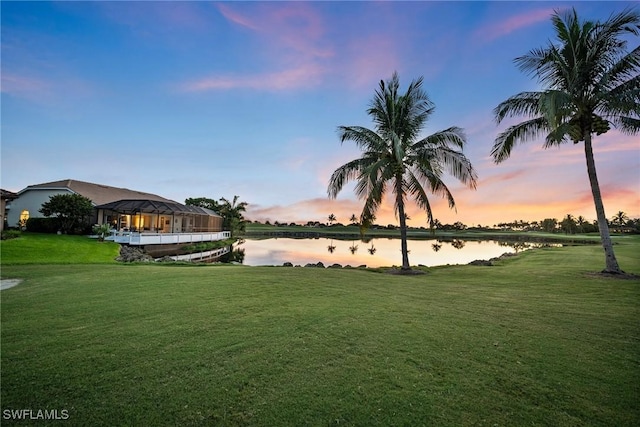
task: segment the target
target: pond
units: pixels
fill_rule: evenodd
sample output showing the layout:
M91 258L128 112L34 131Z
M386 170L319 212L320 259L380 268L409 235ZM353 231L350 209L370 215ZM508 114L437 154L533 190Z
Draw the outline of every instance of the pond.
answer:
M304 239L284 238L269 238L267 239L246 239L233 246L234 251L240 250L244 257L239 257L244 265L256 266L265 265L281 265L286 262L303 266L309 263L321 262L327 267L335 263L355 267L364 265L368 267L395 266L401 265L400 238L372 238L365 241L357 240L341 240L326 238L308 238ZM536 245L517 242L446 240L429 239L431 240L408 240L409 260L411 265L434 266L452 264L466 264L475 260L488 260L506 253L512 253Z

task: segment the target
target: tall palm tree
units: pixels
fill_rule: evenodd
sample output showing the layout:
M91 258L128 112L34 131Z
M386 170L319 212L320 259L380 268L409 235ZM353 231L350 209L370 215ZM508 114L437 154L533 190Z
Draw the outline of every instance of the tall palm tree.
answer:
M430 224L434 221L431 207L426 190L447 199L451 208L455 207L454 199L441 177L446 171L471 188L476 186L476 173L470 162L462 153L466 140L463 130L457 127L451 127L420 139L421 131L435 107L422 88L423 78L413 80L403 95L399 93L399 77L395 72L389 81L381 81L367 112L375 124L374 130L358 126L339 126L338 131L341 142L353 140L363 151L363 156L338 167L331 176L328 187L328 196L334 199L346 183L352 180L358 181L355 190L358 197L365 201L360 219L361 224L370 223L381 203L385 193L390 189L394 197L395 211L400 223L402 263L402 270L409 270L405 205L409 197L413 198L419 207L425 210Z
M532 50L526 55L516 58L515 62L520 69L537 77L544 89L538 92L522 92L499 104L493 112L498 123L507 117L527 116L531 119L508 128L496 138L491 154L496 164L507 159L516 143L535 139L539 136L546 135L543 148L553 147L571 141L575 144L584 142L587 170L596 211L601 240L605 253L605 272L622 273L614 253L597 177L592 146L592 135L606 133L612 124L623 133L633 135L640 131L640 46L627 53L626 42L621 36L640 34L640 14L630 9L611 16L604 22L580 21L574 9L561 15L556 11L551 18L556 34L557 44L549 43L546 47Z

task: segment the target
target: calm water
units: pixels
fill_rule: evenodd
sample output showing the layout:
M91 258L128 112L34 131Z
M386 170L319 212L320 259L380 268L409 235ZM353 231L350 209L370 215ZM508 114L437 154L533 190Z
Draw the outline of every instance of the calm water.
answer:
M244 259L243 264L252 266L267 265L281 265L286 262L304 266L304 264L322 262L326 267L334 263L356 267L362 265L373 267L401 265L400 239L376 238L364 242L359 240L349 241L322 238L312 239L271 238L258 240L248 239L234 246L234 250L239 249L244 250ZM516 251L514 247L498 241L468 241L408 240L410 264L432 266L451 264L465 264L478 259L488 259Z

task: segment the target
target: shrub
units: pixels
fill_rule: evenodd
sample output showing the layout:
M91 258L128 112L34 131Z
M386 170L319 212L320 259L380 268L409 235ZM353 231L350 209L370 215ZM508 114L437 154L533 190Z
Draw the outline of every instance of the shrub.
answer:
M1 240L7 240L16 238L20 237L21 233L19 230L10 229L8 230L3 230L0 236Z
M30 232L47 233L57 233L60 229L60 223L58 218L50 218L36 217L34 218L29 218L26 223L26 230Z
M111 229L110 224L107 223L99 225L99 224L94 225L92 229L92 232L98 236L99 241L104 241L105 237L106 237L111 233Z

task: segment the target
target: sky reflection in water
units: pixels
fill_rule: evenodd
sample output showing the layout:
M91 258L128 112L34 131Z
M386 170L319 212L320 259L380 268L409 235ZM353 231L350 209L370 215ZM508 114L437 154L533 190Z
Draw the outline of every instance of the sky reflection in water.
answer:
M322 262L326 266L336 263L343 265L375 267L401 265L400 239L378 238L364 242L360 240L340 240L324 238L310 239L271 238L258 240L248 239L233 248L245 250L244 265L256 266L261 265L281 265L286 262L304 266L308 263ZM465 264L478 259L489 259L503 254L516 252L514 247L492 241L441 241L435 240L408 240L410 264L432 266L451 264ZM434 244L441 245L438 251L433 249ZM333 252L329 252L329 246L334 246Z

